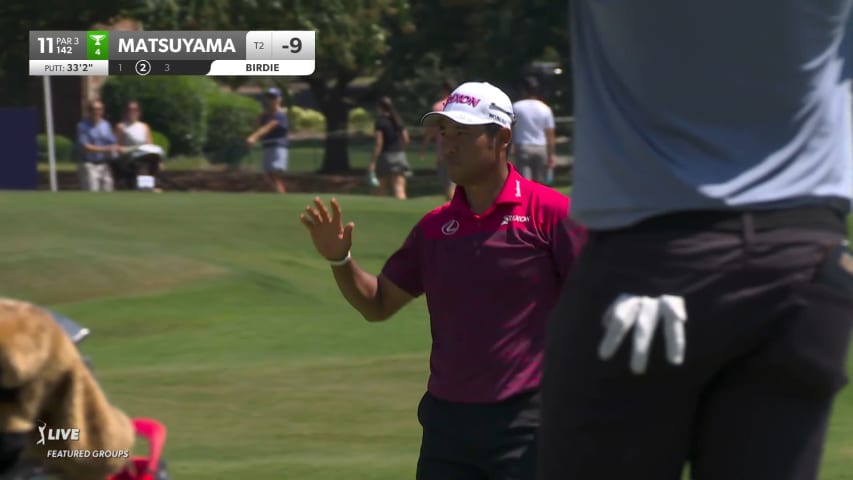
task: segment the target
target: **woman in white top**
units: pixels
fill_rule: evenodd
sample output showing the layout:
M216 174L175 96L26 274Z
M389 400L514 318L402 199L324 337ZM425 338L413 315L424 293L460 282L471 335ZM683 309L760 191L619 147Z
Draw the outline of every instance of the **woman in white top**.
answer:
M513 110L516 116L516 122L513 128L512 142L515 152L515 165L525 178L541 183L550 183L550 174L556 163L555 121L552 109L542 101L539 95L539 83L535 77L526 77L522 85L522 93L524 98L513 104Z
M150 128L147 123L140 121L141 113L139 105L137 101L130 101L127 105L125 110L124 121L119 124L119 144L126 146L135 146L153 143Z
M144 145L154 145L150 127L146 122L141 121L141 109L137 101L129 101L124 112L124 120L117 125L117 137L119 145L126 147L134 147ZM140 164L145 165L148 175L156 176L162 168L162 156L158 155L148 154L137 156L131 152L130 162L124 176L131 186L135 184Z

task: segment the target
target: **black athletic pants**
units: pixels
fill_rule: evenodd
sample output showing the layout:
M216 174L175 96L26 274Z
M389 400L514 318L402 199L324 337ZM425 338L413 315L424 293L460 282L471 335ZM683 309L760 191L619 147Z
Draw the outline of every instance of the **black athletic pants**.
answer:
M564 288L563 295L550 320L543 386L542 430L539 439L539 480L679 480L687 462L693 479L702 480L816 480L833 400L847 381L845 366L853 321L853 258L841 244L846 237L845 218L827 207L756 213L691 213L659 217L621 231L593 232ZM687 304L686 353L682 366L667 363L662 331L656 331L646 372L640 376L630 372L631 331L611 360L600 360L597 349L605 331L602 321L605 311L620 292L655 297L665 294L682 296Z
M536 436L540 421L541 400L538 390L517 395L500 403L490 404L463 404L444 401L426 393L418 406L418 418L424 429L416 476L417 480L535 480L536 454Z

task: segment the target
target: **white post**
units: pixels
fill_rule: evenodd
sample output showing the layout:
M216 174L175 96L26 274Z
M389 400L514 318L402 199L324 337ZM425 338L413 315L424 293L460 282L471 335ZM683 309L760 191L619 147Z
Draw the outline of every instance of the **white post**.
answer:
M48 152L50 171L50 179L51 191L56 192L57 190L56 164L55 153L52 104L52 100L50 82L50 77L46 75L43 78L45 112L48 147Z

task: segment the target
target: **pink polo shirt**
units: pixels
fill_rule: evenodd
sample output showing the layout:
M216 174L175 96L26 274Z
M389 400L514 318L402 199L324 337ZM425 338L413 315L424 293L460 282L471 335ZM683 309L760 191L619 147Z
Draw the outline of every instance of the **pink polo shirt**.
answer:
M451 202L430 212L415 226L400 249L388 259L381 273L412 296L426 295L431 321L432 343L428 389L434 396L449 401L469 403L492 403L539 387L545 342L545 323L558 298L562 285L586 237L585 231L568 218L570 200L552 188L524 179L510 163L508 178L494 205L480 216L470 210L462 187L458 187Z

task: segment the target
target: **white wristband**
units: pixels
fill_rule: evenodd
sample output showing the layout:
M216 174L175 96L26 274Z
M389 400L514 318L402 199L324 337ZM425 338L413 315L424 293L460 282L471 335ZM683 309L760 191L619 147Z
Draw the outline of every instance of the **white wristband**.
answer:
M351 253L352 252L348 251L346 256L341 260L335 261L329 260L330 265L335 266L341 266L345 265L351 261Z

